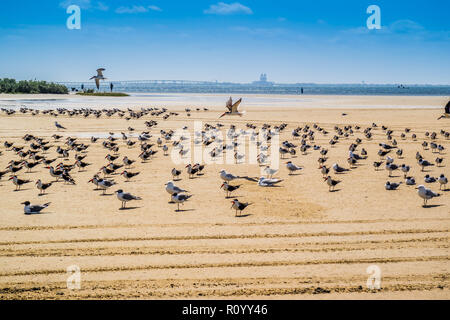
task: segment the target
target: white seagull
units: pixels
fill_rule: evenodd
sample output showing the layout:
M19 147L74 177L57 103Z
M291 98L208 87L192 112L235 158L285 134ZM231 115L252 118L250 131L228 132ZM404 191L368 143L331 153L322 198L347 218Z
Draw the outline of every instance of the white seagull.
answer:
M283 181L282 179L269 179L262 177L261 176L258 182L258 185L262 187L270 187L275 185Z
M418 194L423 200L424 198L424 206L428 205L427 204L427 201L435 197L437 197L441 195L437 193L436 193L431 190L426 188L422 185L420 185L415 189L418 189Z
M24 205L24 213L27 214L36 214L40 213L43 209L47 208L50 204L51 203L47 203L43 205L31 205L29 201L24 201L26 202L20 203Z
M234 180L238 178L239 177L232 175L234 174L228 173L224 170L222 169L220 172L220 178L225 181L229 182Z

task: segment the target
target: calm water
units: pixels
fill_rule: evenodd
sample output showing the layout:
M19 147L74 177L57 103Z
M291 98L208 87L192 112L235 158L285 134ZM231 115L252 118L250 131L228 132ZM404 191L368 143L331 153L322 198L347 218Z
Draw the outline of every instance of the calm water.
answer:
M266 86L260 86L249 84L228 84L224 83L186 84L136 83L114 82L114 91L140 93L196 93L229 94L233 93L240 94L286 94L293 95L300 94L303 87L303 93L310 95L403 95L407 96L411 95L450 96L450 86L422 86L418 85L408 86L386 85L323 85L307 84L289 85L277 84ZM82 83L64 83L70 88L80 89ZM104 82L99 91L109 91L109 82ZM93 83L84 83L85 88L94 88Z

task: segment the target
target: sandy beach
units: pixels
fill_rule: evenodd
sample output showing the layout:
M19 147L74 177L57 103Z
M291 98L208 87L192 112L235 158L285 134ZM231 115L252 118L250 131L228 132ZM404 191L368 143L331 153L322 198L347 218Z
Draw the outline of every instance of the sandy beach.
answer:
M382 124L394 131L393 136L404 153L401 160L392 152L396 164L407 163L418 184L423 184L425 174L450 176L449 141L439 131L450 131L450 119L437 120L450 97L401 96L246 96L240 108L247 113L242 117L220 117L227 95L178 96L174 95L135 95L125 98L102 98L43 95L0 95L0 105L50 108L67 107L117 108L138 110L143 107L165 107L180 114L164 120L159 116L146 116L128 121L117 116L96 118L22 114L7 115L0 111L0 172L10 160L20 158L4 147L5 140L28 149L30 143L21 138L28 133L60 146L66 137L76 137L79 142L90 144L85 162L90 163L85 172L72 171L76 185L54 183L46 195L39 196L34 182L38 179L48 182L53 179L41 164L28 173L23 170L17 175L32 181L17 192L6 174L0 181L0 299L318 299L450 299L449 231L450 225L450 191L439 191L439 183L426 184L427 188L440 192L441 196L431 200L425 209L414 187L405 185L402 172L397 170L390 179L386 170L375 171L372 163L379 160L379 143L388 143ZM139 159L140 147L127 148L120 137L130 125L138 133L149 130L154 143L162 130L175 130L186 126L192 135L195 121L212 124L222 123L224 134L232 123L245 131L247 122L258 126L288 124L278 139L300 144L290 136L294 128L316 124L330 132L327 136L317 132L313 143L328 149L328 166L336 162L347 169L348 148L358 137L368 153L368 157L347 173L331 176L343 181L330 193L318 167L319 151L309 149L306 155L299 153L280 161L280 170L275 176L284 180L276 188L261 188L254 182L242 179L232 183L243 185L232 195L240 201L253 203L237 218L222 188L219 170L224 169L238 176L260 177L261 167L250 164L206 164L204 175L189 179L184 165L177 165L155 145L156 157L144 164ZM107 151L99 141L91 144L90 136L107 137L113 131L120 146L118 164L126 156L137 161L130 170L141 173L129 183L120 175L112 177L117 183L103 197L88 180L106 163ZM170 172L174 167L183 171L178 185L194 196L182 206L183 211L175 212L176 204L170 204L164 184L172 179ZM369 275L365 270L373 264L381 269L381 290L370 290L365 286ZM73 264L81 268L81 290L67 289L67 268ZM140 196L142 200L128 204L130 210L119 210L120 202L112 192L118 189ZM334 147L328 143L335 133L334 126L361 126L349 138L342 137ZM436 142L446 148L440 155L422 147L426 132L437 132ZM42 214L24 216L22 202L27 200L35 204L52 203ZM437 156L446 158L442 166L432 166L423 173L415 158L417 150L432 164ZM52 140L55 119L68 129L58 133L64 137L59 143ZM305 168L297 175L289 176L285 164L289 160ZM403 182L397 191L385 191L385 181ZM376 122L372 140L365 139L363 130ZM154 119L159 123L148 130L143 122ZM63 164L74 164L74 151L67 160ZM399 138L406 128L411 128L405 139ZM56 158L55 147L45 157ZM190 116L183 110L187 107L193 109Z

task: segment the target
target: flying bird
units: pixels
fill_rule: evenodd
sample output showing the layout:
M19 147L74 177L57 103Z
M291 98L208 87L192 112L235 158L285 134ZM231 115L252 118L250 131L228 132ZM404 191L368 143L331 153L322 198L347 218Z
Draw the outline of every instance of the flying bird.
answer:
M100 68L95 71L97 71L97 75L96 76L92 76L89 80L95 79L96 86L99 91L100 84L100 80L104 80L108 79L103 76L103 71L105 71L105 69L104 68Z
M239 112L238 109L239 106L242 101L242 97L233 104L232 97L230 97L226 104L226 109L227 107L228 111L222 114L219 118L221 118L226 115L237 115L242 116L244 113Z

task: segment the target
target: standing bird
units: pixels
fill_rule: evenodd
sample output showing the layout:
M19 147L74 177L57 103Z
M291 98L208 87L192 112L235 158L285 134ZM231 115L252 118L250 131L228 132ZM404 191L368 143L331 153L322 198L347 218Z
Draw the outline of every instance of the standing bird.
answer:
M65 130L67 129L56 121L54 123L57 129L60 130L61 129Z
M130 194L131 193L124 193L122 189L120 189L116 191L117 197L122 203L122 205L120 209L125 209L126 203L127 202L134 200L142 200L141 198Z
M442 186L444 186L445 189L447 182L448 184L448 178L443 175L445 174L441 174L438 180L440 184L440 190L442 190Z
M120 174L123 175L125 177L127 182L132 178L140 174L140 172L129 172L125 170Z
M231 208L235 210L236 212L235 216L238 216L237 214L239 210L239 215L240 217L242 212L242 211L248 207L252 203L242 203L237 200L239 199L234 199L232 202L231 200L232 206Z
M230 185L226 182L224 182L221 186L220 188L223 188L226 192L226 198L229 198L230 194L231 193L236 190L240 188L241 185L235 185L237 186Z
M180 170L176 170L174 167L171 171L171 173L175 182L176 181L178 180L176 178L180 176L181 175L181 171Z
M418 189L418 194L424 201L423 207L427 205L427 201L435 197L439 197L441 195L439 194L434 192L429 189L425 188L423 185L419 185L416 189Z
M174 193L171 197L172 202L177 204L177 210L175 211L180 211L179 206L181 204L182 204L190 198L193 196L191 195L190 195Z
M170 195L184 193L189 192L186 190L182 189L178 187L171 181L170 181L165 184L166 188L165 188L166 190Z
M37 189L40 190L39 195L41 195L45 194L45 190L46 190L51 187L52 183L42 183L42 182L39 178L36 183Z
M302 168L294 164L290 161L289 160L286 164L286 166L289 171L289 175L290 175L294 172L300 170L302 170Z
M40 213L43 209L47 208L51 203L47 203L43 205L31 205L29 201L24 201L26 202L20 203L24 205L24 213L28 215L29 214L36 214Z
M14 175L9 178L10 181L11 179L16 187L15 191L20 191L21 186L23 185L31 182L31 180L24 180L20 179L16 176Z
M327 182L327 183L329 187L329 191L334 191L335 186L341 182L342 181L337 180L333 180L330 176L326 176L328 177L324 178L324 181Z

